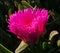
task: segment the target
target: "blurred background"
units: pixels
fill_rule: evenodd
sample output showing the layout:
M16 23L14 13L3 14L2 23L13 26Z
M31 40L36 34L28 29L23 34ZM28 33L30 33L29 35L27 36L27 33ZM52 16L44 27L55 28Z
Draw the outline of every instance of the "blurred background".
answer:
M14 13L19 10L22 10L26 8L33 8L31 7L36 8L34 7L44 8L48 10L49 10L50 16L47 26L47 33L42 37L40 37L40 42L39 40L38 44L32 45L27 48L25 48L27 49L21 52L24 53L46 53L44 52L49 53L60 53L60 41L58 46L57 44L57 41L60 40L60 4L60 0L0 0L0 44L1 44L8 49L14 53L14 52L18 45L19 45L20 41L13 33L8 32L8 25L7 20L8 20L10 15L13 13ZM48 44L50 36L49 38L49 35L52 30L57 30L59 33L58 35L54 36L51 40L51 44ZM0 52L0 53L4 53L2 52Z

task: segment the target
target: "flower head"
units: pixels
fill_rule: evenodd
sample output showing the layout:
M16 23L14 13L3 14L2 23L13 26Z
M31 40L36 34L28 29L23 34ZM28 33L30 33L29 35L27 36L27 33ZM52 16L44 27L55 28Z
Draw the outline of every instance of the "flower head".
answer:
M36 43L38 40L41 34L42 35L45 31L47 22L49 17L48 10L42 9L37 8L39 9L34 9L28 8L26 9L22 10L24 11L19 11L11 15L10 16L8 22L9 25L8 26L10 31L16 35L19 39L24 41L28 43Z

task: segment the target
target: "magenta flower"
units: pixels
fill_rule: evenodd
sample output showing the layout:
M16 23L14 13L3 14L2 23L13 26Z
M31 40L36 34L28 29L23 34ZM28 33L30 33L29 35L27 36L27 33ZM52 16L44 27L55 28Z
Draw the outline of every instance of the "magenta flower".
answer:
M22 10L24 11L19 11L11 15L10 16L8 22L9 25L8 25L10 32L14 33L19 39L25 42L30 43L36 43L39 39L40 35L42 35L45 31L47 22L49 17L48 10L42 9L37 8L39 9L34 9L28 8L26 9Z

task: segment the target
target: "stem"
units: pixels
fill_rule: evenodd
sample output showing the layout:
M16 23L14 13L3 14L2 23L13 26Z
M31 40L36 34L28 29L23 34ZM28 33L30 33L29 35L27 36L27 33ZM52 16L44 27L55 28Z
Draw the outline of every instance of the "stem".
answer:
M28 45L28 44L23 41L21 41L21 42L17 48L16 47L15 53L19 53L23 51Z

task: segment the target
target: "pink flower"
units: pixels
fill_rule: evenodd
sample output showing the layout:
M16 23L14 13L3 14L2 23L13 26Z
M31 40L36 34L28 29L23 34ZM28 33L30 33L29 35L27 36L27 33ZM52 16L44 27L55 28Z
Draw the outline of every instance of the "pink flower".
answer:
M19 39L25 42L30 43L36 43L39 39L40 35L42 35L45 31L47 22L49 17L48 10L42 9L37 8L39 9L34 9L28 8L26 9L22 10L24 11L19 11L11 15L10 16L8 22L9 25L8 25L10 32L14 33Z

